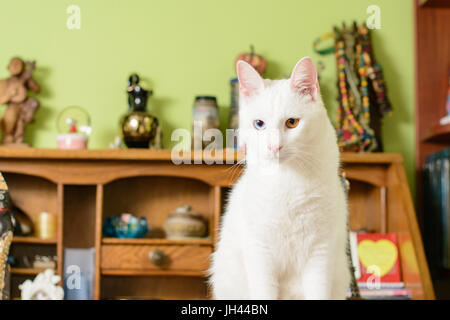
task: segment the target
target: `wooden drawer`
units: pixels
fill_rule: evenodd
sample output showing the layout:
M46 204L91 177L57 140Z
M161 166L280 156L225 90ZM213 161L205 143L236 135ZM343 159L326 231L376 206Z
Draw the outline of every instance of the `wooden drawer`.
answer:
M208 269L210 257L212 250L212 246L188 245L103 245L101 252L101 266L102 270L117 270L142 271L162 271L160 270L174 271L203 272ZM153 256L153 262L151 256L157 252L162 253L163 259L156 259Z

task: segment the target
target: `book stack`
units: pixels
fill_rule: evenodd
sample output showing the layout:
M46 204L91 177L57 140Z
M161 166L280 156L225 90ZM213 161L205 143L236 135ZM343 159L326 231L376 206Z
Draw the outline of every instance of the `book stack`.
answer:
M361 295L364 299L402 300L411 298L411 292L405 288L401 275L398 245L396 234L386 234L359 232L351 232L350 241L352 261Z
M423 170L424 180L424 222L425 242L428 261L434 267L445 269L450 269L450 247L449 243L450 225L450 189L449 185L450 179L450 147L427 156Z

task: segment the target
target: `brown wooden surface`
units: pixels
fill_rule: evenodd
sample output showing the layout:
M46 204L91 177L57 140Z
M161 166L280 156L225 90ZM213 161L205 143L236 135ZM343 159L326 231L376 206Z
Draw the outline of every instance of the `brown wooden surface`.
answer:
M446 144L450 143L450 124L442 125L439 124L435 124L427 128L422 139L424 142L441 143Z
M102 184L97 185L96 193L95 216L95 252L96 250L95 259L95 263L94 286L94 299L101 299L101 278L100 269L101 261L102 239L103 212L104 188Z
M439 126L439 120L446 114L445 105L449 83L450 57L450 0L429 0L424 3L419 0L414 0L415 32L415 64L416 68L415 85L416 155L415 159L416 171L416 198L419 226L423 227L425 217L424 216L423 181L422 170L426 157L430 154L450 146L449 126ZM450 298L450 291L445 288L450 286L450 277L437 277L436 284L437 297ZM439 290L440 284L446 280L448 284L443 286L445 290Z
M167 149L159 150L133 149L100 149L78 150L45 149L31 148L15 148L0 146L0 159L36 159L55 160L59 159L66 160L122 160L145 161L170 161L171 157L172 151ZM402 158L400 154L380 153L346 153L344 152L341 157L343 162L350 163L381 163L402 162ZM243 158L241 154L230 152L230 159L238 160ZM227 152L226 150L222 151L224 164L225 163ZM202 158L204 161L213 159L206 154ZM192 152L189 158L193 160L199 157L195 157L196 153Z
M227 191L237 178L242 167L231 169L232 165L175 165L171 162L170 151L127 150L75 151L0 148L0 169L13 189L12 194L32 216L43 210L57 212L61 216L57 240L57 257L62 261L62 242L83 247L92 246L96 248L95 298L129 295L144 296L206 298L208 294L204 275L209 263L209 255L217 238L219 219L227 199ZM344 153L342 157L343 169L351 182L349 199L351 229L367 229L378 232L396 232L400 239L402 270L406 286L413 290L413 297L432 299L434 294L423 250L422 242L402 165L402 157L396 154L360 154ZM160 231L167 216L175 207L183 204L190 204L209 221L209 238L183 241L164 239L162 233L154 232L144 239L115 239L102 237L102 226L104 217L124 212L128 212L147 217L151 226ZM30 254L56 249L46 244L13 243L12 250L19 253ZM149 250L161 247L173 261L163 268L153 266L148 258Z
M11 273L14 275L36 275L46 270L44 269L26 268L11 268Z
M46 244L53 245L57 243L57 239L43 239L32 236L14 236L12 243L19 243L38 244Z
M418 0L420 6L421 6L424 8L432 7L439 8L450 8L450 0Z
M127 238L123 239L119 238L111 238L105 237L100 241L104 244L123 244L146 245L212 245L213 242L210 237L204 238L176 239L156 238L136 238L138 239L131 238Z
M170 270L175 271L194 271L198 272L205 271L209 265L209 257L212 251L210 246L176 245L105 245L102 247L101 260L101 271L109 269L117 270L154 271ZM155 250L161 250L164 254L164 263L160 266L153 264L148 256Z
M184 276L180 277L174 276L150 276L144 277L122 276L109 276L103 275L102 280L101 297L106 298L131 297L145 299L204 299L207 294L206 278L196 276L192 277Z
M65 185L64 190L64 216L63 239L63 244L64 248L91 248L95 246L95 221L96 213L95 209L96 193L96 186ZM73 230L77 230L77 232L73 232Z

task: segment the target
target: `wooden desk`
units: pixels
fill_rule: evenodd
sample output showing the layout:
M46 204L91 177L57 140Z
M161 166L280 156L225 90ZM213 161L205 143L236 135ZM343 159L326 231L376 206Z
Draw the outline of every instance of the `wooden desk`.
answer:
M217 231L227 189L233 184L242 167L229 164L176 165L172 163L170 150L97 150L67 151L52 149L18 149L1 147L0 152L0 169L9 185L13 201L34 219L42 211L54 212L58 217L57 239L50 241L19 239L13 243L12 252L17 255L54 254L58 256L57 272L62 275L63 247L82 248L95 247L95 299L123 296L154 298L195 299L208 297L205 275L211 253L217 238ZM342 154L343 168L351 182L350 199L351 229L367 228L379 232L398 232L403 276L406 286L412 289L414 298L434 299L434 295L414 210L403 169L401 156L396 154ZM185 241L163 239L162 226L169 213L178 206L188 204L210 221L208 238ZM123 212L130 212L138 216L145 216L152 227L151 238L137 239L115 239L102 237L103 218ZM168 263L161 268L152 264L147 256L155 249L162 250L168 258ZM14 288L25 279L35 274L35 270L16 270L12 280ZM16 288L12 296L19 295ZM233 155L235 161L240 156Z

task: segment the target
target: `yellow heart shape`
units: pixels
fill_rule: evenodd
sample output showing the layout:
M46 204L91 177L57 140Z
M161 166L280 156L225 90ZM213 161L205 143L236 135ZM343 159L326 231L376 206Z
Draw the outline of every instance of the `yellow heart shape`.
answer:
M373 266L376 266L379 270L380 274L379 276L381 277L385 275L391 270L395 263L397 259L398 255L397 248L395 244L388 240L382 239L375 242L371 240L365 240L361 241L358 245L358 254L361 262L368 271L373 270Z

